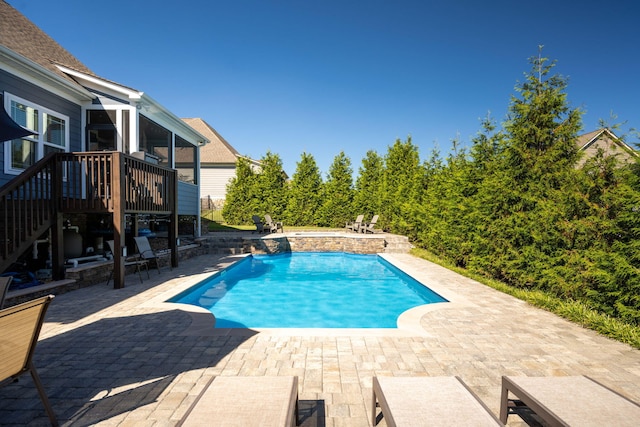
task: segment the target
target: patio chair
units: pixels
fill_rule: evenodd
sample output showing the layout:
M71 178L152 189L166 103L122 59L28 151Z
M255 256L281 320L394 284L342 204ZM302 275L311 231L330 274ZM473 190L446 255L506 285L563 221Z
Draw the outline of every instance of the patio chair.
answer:
M2 309L3 308L7 293L10 286L12 280L12 276L6 276L4 277L0 277L0 309Z
M256 232L261 233L266 231L265 229L265 225L262 221L259 216L253 214L252 219L256 227L256 230L253 231Z
M358 215L355 221L351 222L347 222L345 226L346 229L351 231L358 232L361 226L364 219L364 215Z
M39 395L52 425L57 426L58 422L33 362L33 356L47 308L54 297L50 295L0 310L0 362L0 386L4 386L12 383L20 376L26 373L30 373Z
M146 236L138 236L134 238L135 244L139 253L140 259L150 262L154 262L159 274L160 272L160 259L164 257L164 255L160 255L152 249L149 241ZM168 266L171 266L170 261Z
M373 233L375 232L374 228L378 220L379 216L380 215L374 215L371 221L367 223L363 223L361 227L360 226L360 231L362 231L362 233Z
M226 377L218 376L210 381L185 414L177 426L238 426L289 427L298 425L298 376L268 377Z
M273 233L279 231L284 232L283 230L283 226L282 222L274 222L269 214L265 214L265 224L268 230L269 231Z
M587 376L542 377L511 377L503 376L500 411L500 420L505 424L509 414L517 414L520 410L528 408L541 418L547 425L578 426L638 426L640 419L640 405L632 401ZM516 396L517 400L509 401L509 392Z
M503 425L488 408L468 387L459 377L373 377L372 427L378 425L377 402L387 426L449 426L453 425L486 426L498 426Z
M141 272L143 265L146 270L148 278L150 278L148 268L148 264L147 260L142 259L137 256L133 257L125 258L124 264L125 268L128 266L135 266L135 271L139 274L140 283L143 283ZM107 240L106 242L112 254L115 254L114 247L114 240ZM115 268L112 268L109 278L107 282L107 287L113 277Z

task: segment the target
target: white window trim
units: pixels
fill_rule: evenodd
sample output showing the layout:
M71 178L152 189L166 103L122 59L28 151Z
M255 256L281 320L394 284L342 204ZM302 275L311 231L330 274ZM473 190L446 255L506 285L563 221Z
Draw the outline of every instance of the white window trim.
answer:
M45 145L55 147L67 153L70 148L70 125L68 116L12 94L8 92L4 92L4 106L5 110L11 117L11 101L23 104L38 110L38 126L39 132L36 138L25 138L36 141L36 161L40 160L43 156ZM44 114L49 114L65 121L65 146L54 145L44 142ZM17 175L23 173L25 169L12 168L11 155L11 144L10 141L4 144L4 174Z

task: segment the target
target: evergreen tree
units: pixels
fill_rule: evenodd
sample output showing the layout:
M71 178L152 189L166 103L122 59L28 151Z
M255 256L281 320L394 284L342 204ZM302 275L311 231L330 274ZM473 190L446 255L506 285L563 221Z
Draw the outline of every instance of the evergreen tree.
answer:
M453 143L453 149L445 163L436 170L432 160L427 166L428 183L425 192L425 202L421 204L416 204L417 215L413 215L414 219L418 224L416 235L420 242L427 244L433 251L441 256L453 260L457 265L465 267L470 256L471 240L471 234L475 225L471 220L474 207L472 200L477 188L471 177L471 164L467 158L465 150L459 150L457 139Z
M303 152L301 156L301 160L297 163L297 167L290 184L289 197L285 215L285 223L296 226L315 225L319 224L316 217L322 202L322 178L314 157L310 154Z
M257 198L257 211L255 212L263 218L265 214L270 214L274 220L282 217L284 213L287 202L288 192L288 185L281 158L277 155L268 151L261 160L261 170L257 177L255 189L254 193Z
M564 249L564 240L558 225L567 217L565 198L566 192L571 190L574 180L577 151L576 143L577 133L581 127L581 110L568 108L565 91L568 80L558 75L549 75L555 64L540 56L531 59L532 69L524 81L516 90L520 96L512 98L498 160L492 163L493 168L484 181L478 203L487 224L480 241L488 247L477 247L479 253L483 250L487 257L476 260L478 268L489 270L495 277L520 286L538 286L546 268L554 263Z
M416 190L421 191L425 171L420 164L418 149L412 142L410 136L405 143L399 139L389 148L385 158L385 165L383 175L381 197L381 216L380 223L382 228L401 234L413 234L413 226L406 216L407 210L416 199Z
M366 218L370 218L376 214L380 215L381 199L381 191L384 167L384 159L373 150L369 150L363 160L356 179L353 209L350 216L355 217L360 214L364 214Z
M353 192L354 194L351 162L344 152L340 152L334 159L329 169L329 172L324 186L323 199L323 203L319 211L318 219L321 226L325 226L339 228L344 227L347 222L352 220L352 214Z
M230 180L227 186L226 198L222 214L225 221L230 224L248 224L252 223L251 217L257 210L257 199L255 195L256 175L252 169L248 159L241 157L237 159L236 168L236 176Z

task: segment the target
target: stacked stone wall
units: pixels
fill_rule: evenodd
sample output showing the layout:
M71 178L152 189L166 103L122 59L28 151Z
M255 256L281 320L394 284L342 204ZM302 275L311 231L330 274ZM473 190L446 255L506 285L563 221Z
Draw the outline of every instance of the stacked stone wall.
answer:
M377 237L352 237L347 235L343 236L338 235L334 236L299 236L284 235L280 236L269 236L261 238L247 238L244 242L244 249L246 253L261 254L274 254L290 252L342 252L362 254L371 254L380 253L385 251L385 240L383 236Z

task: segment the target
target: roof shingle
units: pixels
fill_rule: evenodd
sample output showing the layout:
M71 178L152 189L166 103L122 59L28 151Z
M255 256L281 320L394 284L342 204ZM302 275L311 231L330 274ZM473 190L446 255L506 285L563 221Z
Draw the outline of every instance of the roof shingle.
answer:
M87 74L95 75L92 71L33 23L4 0L0 0L0 44L68 80L73 80L59 69L54 65L59 64Z
M204 165L209 164L218 164L222 163L229 164L235 164L239 154L220 134L201 118L183 118L182 120L195 130L207 138L210 142L200 148L200 163Z

